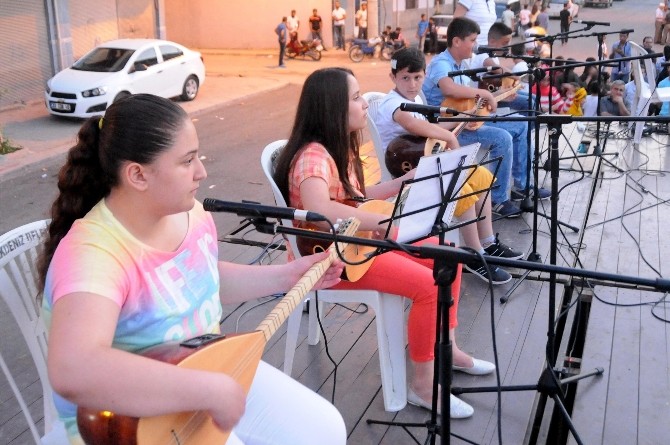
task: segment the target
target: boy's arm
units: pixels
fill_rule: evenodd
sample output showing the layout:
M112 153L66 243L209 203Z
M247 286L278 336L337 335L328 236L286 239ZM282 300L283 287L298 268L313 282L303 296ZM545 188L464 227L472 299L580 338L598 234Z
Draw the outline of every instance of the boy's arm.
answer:
M444 141L447 143L448 148L454 148L459 147L459 143L451 131L447 127L455 127L458 123L445 123L444 126L431 123L425 120L416 118L412 113L403 111L398 108L393 115L393 120L409 133L414 135L428 138L432 138Z

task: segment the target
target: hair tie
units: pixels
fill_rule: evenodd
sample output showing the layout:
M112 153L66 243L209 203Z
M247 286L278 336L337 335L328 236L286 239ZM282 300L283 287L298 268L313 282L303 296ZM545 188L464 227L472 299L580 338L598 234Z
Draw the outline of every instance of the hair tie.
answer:
M103 117L100 117L99 121L98 122L98 126L100 130L103 128Z

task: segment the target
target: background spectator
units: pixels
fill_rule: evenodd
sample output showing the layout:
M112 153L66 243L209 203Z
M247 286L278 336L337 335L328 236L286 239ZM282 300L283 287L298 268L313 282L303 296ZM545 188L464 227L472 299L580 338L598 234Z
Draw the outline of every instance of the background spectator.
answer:
M654 42L658 44L665 43L662 40L663 29L665 24L666 8L664 2L660 2L657 7L655 13L655 29Z
M323 43L323 39L321 35L322 18L318 13L317 9L313 9L313 14L309 18L311 33L312 40L317 39L321 40ZM324 49L325 51L325 46Z
M290 35L295 32L297 35L298 31L300 22L299 19L296 14L296 10L291 10L291 15L287 19L287 27Z
M345 50L344 29L345 25L346 13L345 9L340 6L340 2L336 1L332 12L333 26L335 41L335 45L337 49Z
M611 85L610 91L608 96L601 98L600 107L600 115L605 116L629 116L630 112L624 102L624 98L625 82L621 80L614 80Z
M287 26L287 18L288 17L284 16L281 23L275 28L275 32L278 37L278 41L280 49L278 66L281 68L287 68L283 61L287 40L288 29Z
M612 45L612 51L609 58L615 60L622 58L631 57L631 46L628 40L628 33L619 33L619 41ZM612 81L621 80L625 83L630 80L631 65L631 61L623 61L614 66L611 71L611 77Z
M541 6L540 8L540 12L537 17L536 21L538 25L542 27L546 30L548 31L549 25L549 15L547 11L547 7L545 6Z
M564 4L562 9L559 14L560 22L560 30L561 34L568 33L572 19L570 8L572 3L568 1ZM567 35L563 35L560 40L562 45L567 44L568 40Z
M426 38L428 34L429 23L426 19L426 15L421 13L421 19L418 24L417 29L417 37L419 41L419 47L418 47L421 52L425 52L425 44Z
M515 15L512 10L512 6L510 2L508 2L505 9L502 13L501 20L503 24L516 31L515 22ZM518 32L515 31L515 35L518 35Z
M356 13L356 23L358 27L358 38L363 39L368 39L368 22L367 17L368 13L367 8L367 2L362 2L359 9Z

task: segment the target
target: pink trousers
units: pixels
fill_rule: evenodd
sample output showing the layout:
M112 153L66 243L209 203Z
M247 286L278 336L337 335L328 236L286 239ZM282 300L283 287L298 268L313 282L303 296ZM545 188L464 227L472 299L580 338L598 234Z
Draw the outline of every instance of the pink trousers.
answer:
M415 258L406 254L393 251L377 256L370 268L360 280L353 282L342 281L333 289L371 289L386 293L398 295L412 300L412 306L410 310L408 322L408 334L409 354L411 359L416 362L425 362L434 359L434 349L437 314L437 287L433 280L433 260ZM461 267L459 263L456 278L451 286L453 303L449 311L449 327L453 329L457 326L457 312L461 281ZM415 244L437 244L437 238L430 238Z

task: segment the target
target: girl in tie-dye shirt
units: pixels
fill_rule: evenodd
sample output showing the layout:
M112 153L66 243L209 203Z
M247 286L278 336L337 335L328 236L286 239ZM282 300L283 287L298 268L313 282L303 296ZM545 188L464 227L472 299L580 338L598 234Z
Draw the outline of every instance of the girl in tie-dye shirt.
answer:
M81 126L78 143L69 152L68 159L59 176L59 195L52 207L52 221L39 269L44 284L43 313L50 328L48 366L58 410L72 444L83 444L76 421L77 405L133 417L145 417L188 411L206 411L220 429L233 431L226 443L345 444L346 430L341 416L329 402L261 361L248 395L233 378L223 373L183 368L135 354L150 346L185 340L206 333L218 333L223 304L245 301L289 289L313 263L326 255L314 255L301 261L275 266L246 266L219 262L216 231L212 218L194 198L200 183L207 175L198 155L198 140L194 125L183 110L173 102L150 95L135 95L111 105L104 118L91 118ZM318 286L327 287L337 283L343 267L338 262L328 270Z

